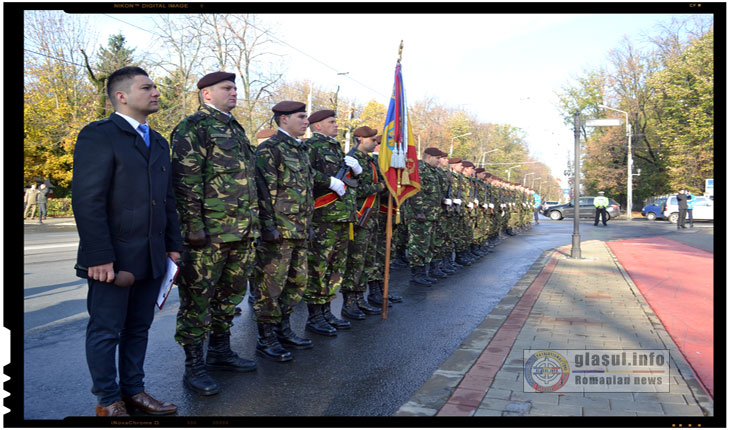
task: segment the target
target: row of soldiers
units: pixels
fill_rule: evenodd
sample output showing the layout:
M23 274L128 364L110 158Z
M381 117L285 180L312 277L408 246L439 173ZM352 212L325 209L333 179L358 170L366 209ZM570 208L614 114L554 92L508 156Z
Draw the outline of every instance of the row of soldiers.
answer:
M320 110L308 116L303 102L283 101L271 108L278 128L256 135L262 139L256 147L249 142L244 130L231 113L236 104L235 73L217 72L204 76L198 83L201 108L176 126L171 135L173 185L185 250L179 261L178 287L180 298L175 339L186 351L184 386L202 395L219 393L218 383L206 372L211 369L245 372L257 369L255 362L239 357L230 347L230 333L236 308L249 286L258 333L256 354L280 363L293 359L291 350L310 349L314 342L295 333L289 320L295 306L303 300L309 309L305 331L324 336L336 336L339 331L351 329L352 322L381 313L384 302L384 271L388 191L374 152L380 140L376 130L366 126L353 130L357 145L346 155L337 139L338 127L334 110ZM428 148L419 164L422 191L407 201L395 234L413 270L412 283L430 285L429 275L444 276L458 266L472 264L503 231L510 233L530 224L526 196L519 195L517 189L480 170L472 177L473 163L447 157L436 148ZM332 313L331 304L339 290L344 297L341 318ZM403 298L390 294L387 301L397 303ZM310 139L300 139L309 127L313 133ZM209 338L206 355L204 339Z

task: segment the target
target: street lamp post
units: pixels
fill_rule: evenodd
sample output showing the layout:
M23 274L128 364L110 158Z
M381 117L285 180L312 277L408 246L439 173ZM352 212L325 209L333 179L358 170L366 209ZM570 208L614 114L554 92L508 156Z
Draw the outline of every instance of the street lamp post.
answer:
M631 130L631 125L628 119L628 112L610 107L605 105L599 104L599 107L622 113L625 115L627 139L628 143L627 167L628 171L627 178L627 218L630 222L632 219L632 186L633 178L632 169Z
M536 177L538 178L533 178L532 185L532 187L530 188L534 189L534 187L535 181L539 181L537 180L541 179L541 177Z
M511 174L511 170L515 168L521 167L521 165L517 165L509 168L505 170L508 174L508 183L510 180Z
M531 172L526 174L525 174L523 178L523 186L526 186L526 180L527 176L532 175L536 174L534 173L536 172ZM533 179L533 183L534 185L534 181Z
M580 191L580 112L575 112L574 115L574 168L574 179L573 188L574 213L574 217L572 241L571 258L577 259L581 259L580 235L579 226Z
M543 181L539 183L539 189L538 194L542 195L541 190L542 184L549 182L547 181Z
M486 159L485 158L486 154L497 151L500 148L496 148L491 150L483 152L483 153L480 159L480 166L478 167L484 167Z
M458 136L456 136L451 139L451 143L450 148L449 157L452 157L453 149L453 144L454 140L460 137L462 137L467 136L472 134L473 133L469 132Z

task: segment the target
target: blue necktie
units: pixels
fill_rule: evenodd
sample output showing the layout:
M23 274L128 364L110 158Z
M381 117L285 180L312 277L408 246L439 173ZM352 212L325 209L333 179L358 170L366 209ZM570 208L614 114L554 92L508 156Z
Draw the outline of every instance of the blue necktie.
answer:
M149 135L149 126L144 124L141 124L137 127L143 132L143 137L146 145L149 149L150 144Z

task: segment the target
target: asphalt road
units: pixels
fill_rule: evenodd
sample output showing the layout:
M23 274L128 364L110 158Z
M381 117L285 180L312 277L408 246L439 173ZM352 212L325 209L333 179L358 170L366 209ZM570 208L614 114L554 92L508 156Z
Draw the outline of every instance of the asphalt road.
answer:
M389 416L408 400L484 318L545 250L571 243L573 220L553 221L542 218L541 223L528 232L507 239L485 258L431 287L408 286L408 272L402 268L392 272L391 291L404 296L405 301L390 308L387 321L373 315L364 321L352 321L353 329L328 338L304 332L306 306L301 302L291 319L294 330L314 340L315 348L294 353L294 360L287 363L269 362L255 355L256 330L246 301L242 302L243 314L236 318L232 333L232 346L241 356L255 360L259 366L256 372L241 374L217 372L212 374L221 384L221 394L202 398L185 390L182 383L184 352L174 341L175 319L179 301L174 291L162 311L158 311L151 330L145 367L147 389L153 396L178 404L180 416ZM96 404L85 359L86 284L74 275L77 235L73 229L65 228L39 230L25 226L23 305L23 337L24 419L60 419L71 416L91 416ZM713 253L713 223L696 223L693 230L677 231L674 224L636 219L631 222L613 219L606 227L595 227L587 219L581 222L582 240L609 240L661 235ZM333 311L338 315L342 302L340 297L333 303ZM21 318L19 313L5 318Z

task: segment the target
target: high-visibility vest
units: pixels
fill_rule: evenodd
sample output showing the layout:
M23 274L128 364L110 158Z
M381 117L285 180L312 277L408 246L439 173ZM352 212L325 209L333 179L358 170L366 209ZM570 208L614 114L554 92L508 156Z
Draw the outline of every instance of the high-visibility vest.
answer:
M609 205L609 201L607 197L603 196L599 196L594 198L594 205L596 208L601 207L606 207Z

